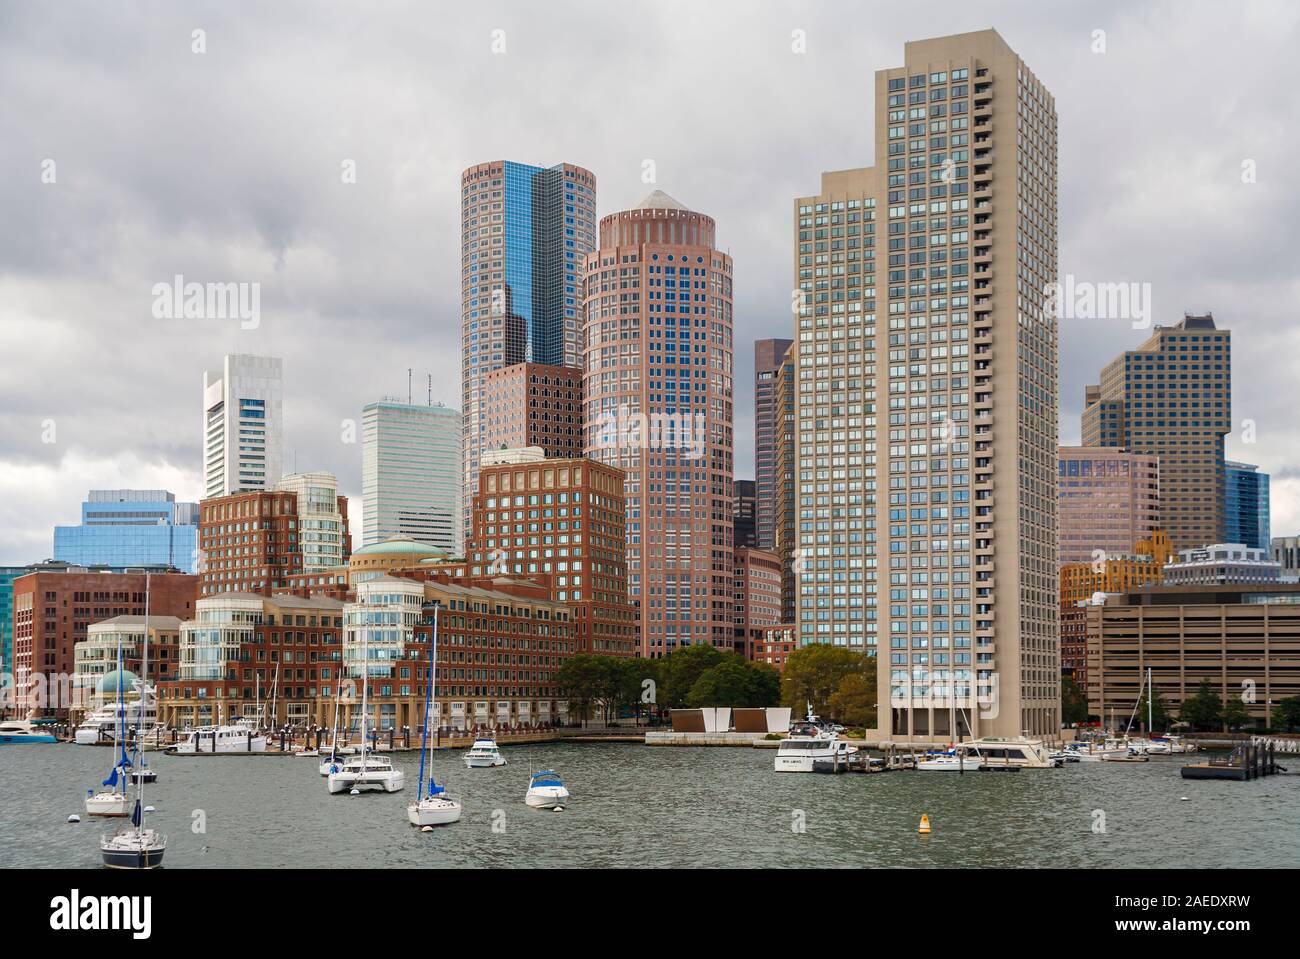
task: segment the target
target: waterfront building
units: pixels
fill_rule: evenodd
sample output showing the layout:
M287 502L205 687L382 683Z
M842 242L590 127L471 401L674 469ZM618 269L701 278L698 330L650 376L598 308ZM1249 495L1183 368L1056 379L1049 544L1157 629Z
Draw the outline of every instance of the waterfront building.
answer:
M301 573L314 573L340 566L347 562L351 552L351 539L347 516L347 498L338 494L337 480L332 473L320 471L286 475L275 486L276 491L291 492L296 496L297 520L297 545L302 557Z
M278 594L272 596L233 591L198 599L194 613L179 625L178 666L172 679L158 684L159 722L181 729L231 722L240 717L254 718L271 727L331 724L342 671L343 604L339 599Z
M1263 723L1280 700L1300 695L1300 583L1222 585L1153 586L1105 597L1104 603L1087 606L1087 692L1090 714L1123 727L1138 701L1150 668L1153 686L1171 715L1177 716L1186 697L1196 694L1203 679L1224 702L1240 698L1255 723Z
M267 595L287 588L289 576L303 572L303 558L298 537L297 493L273 490L262 492L244 492L204 500L200 504L199 542L200 595L209 596L224 592L248 592Z
M774 392L774 404L779 413L775 416L774 461L774 480L775 518L774 547L782 562L782 623L795 623L797 603L796 567L797 557L796 492L796 472L797 454L795 441L796 431L795 398L797 394L795 375L795 352L793 344L783 356Z
M756 493L756 480L734 480L733 485L733 546L738 547L756 547L757 532L756 527L757 502Z
M193 612L199 577L190 574L133 572L121 573L88 571L85 567L44 564L13 580L13 610L14 714L23 716L33 709L41 716L66 717L74 704L73 682L76 672L75 645L87 639L90 625L119 616L144 616L148 576L150 616L188 618Z
M473 498L472 531L466 557L472 576L550 576L554 591L551 599L571 606L577 651L632 656L637 652L637 610L628 597L627 512L622 470L582 458L556 459L521 458L516 451L504 451L498 464L489 456L479 472L479 487Z
M75 673L73 684L75 704L70 711L70 720L75 722L117 695L117 685L105 688L104 678L118 669L118 652L120 647L122 658L122 669L154 686L175 676L181 619L175 616L150 615L147 619L142 615L119 615L88 625L85 639L73 645ZM148 633L148 669L145 673L143 658L146 629ZM138 689L123 688L122 693L138 693Z
M1085 447L1060 447L1058 451L1057 484L1060 564L1090 562L1108 555L1134 554L1139 541L1148 537L1158 528L1160 491L1159 459L1153 455L1132 453L1122 449Z
M362 425L362 544L370 546L394 536L405 536L435 545L450 554L461 555L465 529L462 506L462 419L459 411L439 405L418 405L385 400L364 407Z
M479 458L486 445L485 376L493 370L524 363L582 367L581 291L585 256L596 247L596 177L584 168L564 163L547 168L509 161L492 161L469 167L461 175L461 316L463 436L462 463L463 527L468 527L470 502L477 485Z
M483 441L481 459L499 450L538 447L550 458L581 458L583 451L582 369L574 367L529 363L520 363L487 372L483 379L482 417L483 421Z
M1224 435L1231 430L1231 372L1230 331L1217 328L1211 314L1200 316L1187 315L1173 327L1158 326L1140 347L1124 352L1102 370L1100 385L1087 386L1082 421L1082 445L1118 447L1159 457L1160 473L1159 527L1167 532L1177 550L1225 541L1225 503Z
M1271 544L1270 519L1270 494L1269 475L1258 471L1258 466L1225 460L1225 541L1242 544L1257 549L1269 549Z
M53 559L80 565L102 565L112 567L152 566L173 567L185 572L193 572L196 557L197 503L177 502L173 493L162 490L90 490L81 507L81 524L76 526L55 526Z
M1197 585L1262 584L1281 582L1282 577L1281 565L1271 557L1269 550L1249 547L1239 543L1210 545L1200 548L1179 551L1177 561L1172 561L1164 567L1164 585Z
M780 424L786 413L777 403L777 390L786 354L794 341L787 339L770 338L757 340L754 344L755 478L755 536L753 544L736 541L737 546L752 545L762 549L774 549L776 544L776 522L779 505L776 466L777 446Z
M282 361L278 358L227 353L221 371L205 371L203 377L203 404L204 498L224 496L237 491L271 489L282 475Z
M1300 581L1300 537L1296 536L1271 538L1271 558L1279 565L1282 579L1289 581ZM3 579L4 571L0 568L0 589L3 589Z
M788 657L800 646L798 625L786 623L768 626L761 629L760 638L754 648L753 661L766 663L782 671Z
M906 43L903 66L875 72L875 167L824 173L819 193L794 200L794 277L797 289L797 510L799 562L797 618L801 644L828 643L877 656L883 739L948 742L960 730L975 735L1054 735L1059 729L1060 699L1056 497L1058 325L1045 296L1057 279L1057 117L1052 94L996 31L983 31ZM955 697L957 730L948 718Z
M774 551L742 546L735 549L734 574L735 651L749 661L755 659L757 649L764 637L763 629L781 623L781 560Z
M641 656L658 658L682 646L706 643L730 649L734 643L733 600L733 265L730 257L716 248L714 220L655 190L634 208L601 219L599 249L587 257L585 292L585 455L626 473L628 595L639 605Z

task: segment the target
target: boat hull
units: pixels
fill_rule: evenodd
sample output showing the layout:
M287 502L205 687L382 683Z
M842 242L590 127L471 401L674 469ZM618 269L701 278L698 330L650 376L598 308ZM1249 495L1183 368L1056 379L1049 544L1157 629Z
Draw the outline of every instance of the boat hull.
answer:
M920 760L916 762L915 768L920 771L963 772L975 772L980 770L980 763L976 760L965 760L963 764L951 759L947 760Z
M363 773L359 774L342 771L328 775L328 789L330 794L349 792L353 789L364 790L373 790L377 789L390 793L399 791L404 788L404 772L395 769L391 771Z
M125 833L101 840L101 853L104 866L108 868L125 869L151 869L161 866L166 846L166 837L158 835L151 830L145 830L143 836L132 833Z
M530 789L526 795L525 802L529 807L541 809L549 809L566 805L569 799L568 789L551 787L541 787L543 788Z
M448 800L424 800L408 805L408 818L412 825L420 827L445 825L457 822L461 818L462 806L459 802Z
M88 796L85 801L85 810L88 815L100 817L127 817L131 811L131 801L125 794L98 794L93 796Z
M466 756L465 760L467 768L489 768L498 767L506 765L506 761L502 756L490 757Z
M52 735L43 734L19 735L0 734L0 745L48 744L52 744L57 743L57 739Z

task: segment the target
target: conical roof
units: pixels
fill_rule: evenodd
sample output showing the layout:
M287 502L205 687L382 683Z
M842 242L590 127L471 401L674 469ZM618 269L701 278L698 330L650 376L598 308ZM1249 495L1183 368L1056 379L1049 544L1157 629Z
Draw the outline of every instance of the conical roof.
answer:
M660 190L656 189L632 209L668 209L686 211L689 209L667 194Z

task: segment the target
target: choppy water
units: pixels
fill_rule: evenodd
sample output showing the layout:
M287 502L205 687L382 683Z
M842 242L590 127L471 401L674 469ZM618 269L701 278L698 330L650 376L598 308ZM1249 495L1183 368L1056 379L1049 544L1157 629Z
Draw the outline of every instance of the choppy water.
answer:
M395 755L408 774L405 791L329 796L314 759L255 757L188 758L150 755L160 782L147 788L150 825L168 834L167 867L385 867L576 866L599 867L821 866L872 867L1294 867L1300 864L1300 776L1276 776L1248 783L1183 781L1176 770L1185 757L1155 757L1147 764L1071 764L1061 769L998 773L901 773L841 776L776 774L771 750L559 743L505 748L509 766L467 771L458 751L436 754L434 770L466 806L461 822L425 834L407 824L405 805L414 797L419 753ZM98 836L112 826L85 817L81 798L106 775L111 752L104 748L26 745L0 747L0 866L99 867ZM530 764L559 770L574 798L562 813L531 810L522 803ZM921 813L929 814L934 832L925 838L915 832ZM206 815L206 833L190 830L195 809ZM71 812L83 815L79 825L64 822ZM1103 814L1105 832L1093 830Z

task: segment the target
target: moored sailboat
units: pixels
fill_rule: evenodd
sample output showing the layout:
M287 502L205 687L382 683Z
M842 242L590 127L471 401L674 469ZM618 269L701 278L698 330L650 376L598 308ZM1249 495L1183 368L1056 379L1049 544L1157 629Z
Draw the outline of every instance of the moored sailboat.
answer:
M434 613L429 672L427 688L419 778L416 800L408 805L408 819L414 825L422 827L454 823L461 818L462 804L447 794L445 788L437 785L433 775L431 758L428 754L428 745L431 717L431 711L436 685L436 660L439 606L434 606ZM426 760L429 765L428 785L426 795L425 778Z

